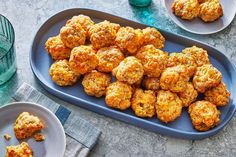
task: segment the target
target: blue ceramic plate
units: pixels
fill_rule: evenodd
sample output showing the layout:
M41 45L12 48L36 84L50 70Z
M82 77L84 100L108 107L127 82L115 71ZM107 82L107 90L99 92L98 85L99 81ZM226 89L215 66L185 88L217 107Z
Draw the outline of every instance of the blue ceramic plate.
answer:
M60 122L54 114L43 106L31 103L21 102L19 103L12 103L4 106L0 108L0 134L1 138L0 143L0 156L5 155L5 150L6 146L13 145L17 145L23 141L26 141L29 145L29 146L33 151L34 157L63 157L65 152L66 142L64 130ZM25 140L20 140L22 141L17 140L14 134L13 127L14 124L16 119L22 112L28 112L39 117L42 121L44 123L45 127L42 131L45 137L45 141L40 142L36 142L33 138L29 138ZM8 134L12 136L11 140L7 141L3 139L3 134Z
M87 9L81 9L77 8L63 11L53 16L43 24L35 36L30 54L30 61L32 70L39 81L44 88L54 95L64 100L93 111L143 128L154 132L182 138L195 139L202 139L214 135L224 127L234 115L236 108L233 98L236 98L236 78L235 68L228 58L221 52L214 48L200 42L181 36L177 35L161 30L160 30L167 40L165 46L164 50L170 52L178 52L187 47L194 45L204 48L208 51L212 64L222 72L224 82L225 82L231 93L231 98L228 106L219 109L221 110L221 121L219 125L210 131L204 132L198 132L193 128L188 114L186 109L183 110L182 116L172 123L166 124L160 122L157 118L145 119L136 117L130 108L123 112L109 108L105 105L104 97L100 98L97 98L86 95L81 84L81 80L75 85L71 87L61 87L56 85L51 79L48 72L52 61L51 57L49 56L44 47L45 42L49 37L57 35L60 29L73 15L84 14L89 16L96 22L104 20L108 20L112 22L118 23L124 26L131 26L137 28L144 28L148 26L132 21L99 11Z

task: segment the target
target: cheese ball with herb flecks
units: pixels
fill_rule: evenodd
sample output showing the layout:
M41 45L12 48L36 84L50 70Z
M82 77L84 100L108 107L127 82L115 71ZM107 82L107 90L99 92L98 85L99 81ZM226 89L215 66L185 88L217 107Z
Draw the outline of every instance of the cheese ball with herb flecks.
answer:
M177 65L177 66L166 68L168 69L165 69L160 78L160 85L163 90L169 90L173 92L182 92L186 89L188 81L189 81L190 77L187 67L183 65Z
M150 90L143 90L139 88L140 89L136 89L133 95L131 103L132 103L131 106L136 115L140 117L148 117L150 118L154 116L155 115L155 111L156 97L155 92Z
M182 102L179 97L178 97L176 93L171 93L173 92L169 91L160 90L157 95L156 111L158 119L161 121L166 123L174 121L176 118L180 117L180 116L182 112Z
M98 60L96 54L95 55L95 50L90 46L81 45L81 46L73 48L71 52L71 55L69 61L69 65L72 71L77 75L88 73L95 69L98 64Z
M31 148L29 147L28 143L24 142L21 143L21 144L14 146L7 146L6 149L6 153L5 157L33 157L33 152Z
M141 62L143 66L144 70L144 75L146 75L149 77L159 77L163 71L166 67L168 59L168 53L164 52L161 50L157 49L152 45L148 45L144 46L140 49L139 50L136 55L136 59L137 57Z
M217 106L226 106L228 104L230 96L230 93L227 88L225 84L226 83L221 82L220 84L215 87L212 88L208 90L203 94L205 95L204 99L216 105Z
M45 44L45 48L47 51L51 56L53 60L55 60L68 59L70 56L71 51L70 48L66 47L64 43L61 40L60 36L59 35L57 36L51 37L47 40Z
M148 27L142 30L143 34L144 41L143 45L150 45L150 44L155 46L157 49L161 49L163 48L165 43L165 39L162 35L157 29Z
M219 124L220 120L220 112L216 107L215 105L210 102L206 101L198 101L190 105L188 111L193 125L196 130L201 131L206 131L214 127Z
M206 1L204 3L200 4L200 8L199 17L205 22L212 22L218 19L222 16L223 16L223 10L221 4L219 0L210 0Z
M143 67L140 61L136 58L132 56L128 56L130 57L125 58L117 67L113 69L112 73L117 79L118 80L123 82L127 82L129 84L133 84L139 81L143 77L143 73L144 73Z
M215 87L220 84L220 83L222 79L222 75L220 71L216 68L214 67L210 64L207 64L200 67L198 67L196 72L193 78L193 83L194 87L198 92L203 93L207 90L213 87Z
M108 74L96 71L97 70L94 70L89 73L85 74L83 79L82 84L86 93L91 96L100 97L104 95L105 95L107 86L111 83L111 76Z
M52 64L50 68L49 73L52 79L57 85L62 86L68 86L72 85L76 83L79 77L79 76L74 73L70 68L69 66L69 62L66 60L58 60Z
M192 56L181 53L171 53L169 56L168 60L167 67L172 67L178 65L185 65L187 68L189 72L190 76L194 75L195 71L196 71L197 65L195 60Z
M144 41L142 30L138 29L136 29L129 27L121 27L117 33L115 40L115 44L123 51L128 51L128 55L129 54L131 55L136 53L139 48L140 48Z
M72 49L75 47L85 44L86 38L86 34L84 33L86 33L82 27L83 26L77 25L75 26L77 27L69 26L63 26L60 30L60 37L63 43L68 47Z
M107 88L105 100L107 105L108 106L112 108L118 109L120 110L124 110L130 107L131 103L132 91L133 90L131 86L128 84L121 82L117 81L110 84Z
M31 114L27 112L24 112L20 114L16 120L15 124L14 125L14 129L15 135L17 139L24 139L32 136L35 132L39 131L44 128L44 126L42 122L38 117Z
M182 100L183 104L184 107L188 107L191 103L195 101L198 95L198 94L197 90L195 90L191 82L189 82L188 81L187 86L183 92L178 93L179 98Z
M105 47L98 50L96 56L97 54L98 62L97 70L103 72L112 72L113 69L118 66L120 62L124 59L124 55L123 54L120 50L120 49L114 46L109 46L111 47Z
M67 21L66 25L71 26L75 26L75 28L78 24L79 25L83 28L86 33L86 37L89 37L89 33L88 32L92 25L93 27L94 23L89 16L88 16L81 14L77 16L73 16L72 18Z
M196 17L198 16L200 9L198 0L174 0L173 4L172 5L172 10L175 15L178 16L183 19L187 20L191 20Z
M193 47L184 48L186 49L182 50L182 54L183 52L184 54L192 56L192 59L193 57L198 67L202 66L206 64L210 64L210 62L207 51L202 48L200 48L195 46L191 46Z
M144 77L143 81L142 82L143 87L148 90L158 91L160 88L160 82L159 78L151 77Z
M105 21L98 23L90 27L89 32L90 39L91 43L95 49L99 49L104 47L108 47L114 44L114 41L116 37L117 30L118 30L120 26L116 24L110 23L110 22L105 20Z

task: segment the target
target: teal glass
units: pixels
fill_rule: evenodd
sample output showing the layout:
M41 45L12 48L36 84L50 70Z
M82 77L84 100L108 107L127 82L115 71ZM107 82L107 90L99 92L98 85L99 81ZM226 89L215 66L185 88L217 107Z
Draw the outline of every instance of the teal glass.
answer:
M13 76L16 71L16 57L14 44L15 38L15 33L12 25L8 19L2 15L0 13L0 85L4 84L6 82Z
M145 7L151 4L152 0L129 0L129 3L134 6L143 7Z

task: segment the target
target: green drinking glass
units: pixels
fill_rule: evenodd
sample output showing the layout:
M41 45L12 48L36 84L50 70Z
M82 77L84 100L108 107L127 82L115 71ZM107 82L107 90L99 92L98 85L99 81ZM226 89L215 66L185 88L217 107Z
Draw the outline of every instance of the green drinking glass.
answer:
M152 0L129 0L129 3L134 6L143 7L145 7L151 4Z
M13 76L16 71L16 58L14 42L15 40L15 33L12 25L8 19L2 15L0 13L0 85L4 84L6 82Z

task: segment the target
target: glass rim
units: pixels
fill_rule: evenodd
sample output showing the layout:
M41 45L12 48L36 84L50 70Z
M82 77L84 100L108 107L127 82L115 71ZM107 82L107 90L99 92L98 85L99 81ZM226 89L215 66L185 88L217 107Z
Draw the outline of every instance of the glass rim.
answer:
M2 17L9 23L11 28L12 28L13 32L13 40L11 44L11 46L7 52L8 53L4 54L1 58L0 56L0 60L6 56L13 47L15 42L15 32L14 28L12 24L9 20L9 19L5 17L7 16L5 16L0 13L0 17Z

